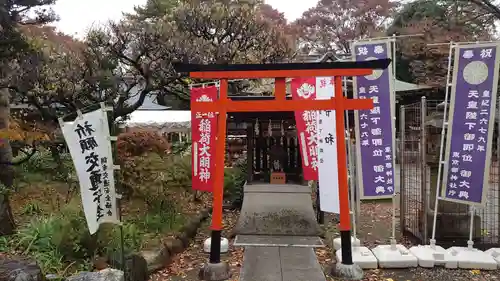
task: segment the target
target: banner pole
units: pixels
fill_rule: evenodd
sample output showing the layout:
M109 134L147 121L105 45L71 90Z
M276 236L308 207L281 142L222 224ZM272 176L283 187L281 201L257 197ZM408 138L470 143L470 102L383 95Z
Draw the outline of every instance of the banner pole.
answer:
M449 42L450 47L448 57L448 69L446 79L446 84L444 105L443 122L441 131L441 135L439 156L438 173L436 182L434 207L433 220L432 235L430 241L430 246L435 250L436 242L436 238L435 240L436 232L437 216L438 210L440 185L442 184L441 178L443 165L445 164L443 158L445 142L445 137L448 124L447 116L449 95L450 91L451 81L450 83L452 62L453 49L454 47L453 42Z
M120 192L119 198L117 201L118 206L118 210L120 222L122 222L119 227L120 231L120 236L121 258L122 268L124 275L124 281L128 281L127 277L128 277L125 258L125 242L123 226L122 202L122 195ZM118 162L118 148L117 141L114 142L115 152L115 159L114 161ZM113 130L115 136L118 137L119 133L119 130ZM121 190L121 184L119 184L119 179L115 182L118 184L119 190ZM110 126L115 127L114 124L114 119Z
M348 153L349 159L349 169L351 174L350 175L349 183L350 187L350 202L352 213L352 225L353 235L354 241L356 241L357 235L357 215L359 210L355 207L357 199L355 196L355 188L353 184L353 177L352 173L353 169L353 164L351 160L353 159L352 155ZM347 143L350 145L350 142Z
M404 235L406 227L406 210L407 206L406 205L405 176L405 172L404 168L405 164L405 155L406 146L405 148L406 140L406 129L405 106L401 105L399 112L400 112L399 117L400 130L399 145L399 162L400 176L399 174L400 181L399 185L400 189L400 225L401 235Z
M422 236L423 244L427 244L428 234L428 226L427 211L429 207L428 193L427 182L427 138L425 122L427 115L427 100L425 96L421 97L420 118L420 153L420 175L421 187L422 203L424 211L423 212L423 225L424 233Z
M497 146L496 156L497 168L497 180L499 186L500 184L500 120L497 120L497 140L496 138ZM497 103L496 101L497 111L500 111L500 97L497 97ZM500 205L499 203L497 210L498 213L500 214ZM498 225L500 225L500 216L499 216L497 220Z
M123 226L122 205L122 193L117 194L117 207L120 223L119 227L120 243L120 249L121 269L123 272L123 280L126 281L128 280L128 277L125 258L125 242ZM111 122L108 122L110 129L111 134L115 137L113 143L113 151L112 149L114 155L113 160L113 166L119 165L118 147L117 140L119 134L121 128L122 130L122 125L115 125L114 119L112 118ZM115 188L121 192L122 192L121 187L121 183L119 177L115 177ZM102 103L100 107L103 107Z
M473 236L474 222L474 218L475 208L472 204L472 206L470 206L470 224L469 235L469 239L467 242L467 248L471 250L473 249L474 242L473 241Z
M396 149L396 144L395 140L396 136L396 118L395 114L396 110L395 106L396 104L395 90L394 88L396 84L396 34L392 34L392 41L388 43L391 47L391 54L392 59L391 63L393 72L392 79L393 87L391 93L391 107L395 107L391 112L391 121L393 125L391 125L393 133L391 142L392 146L392 162L395 164ZM395 174L393 174L394 181L393 184L394 184L393 193L391 198L392 208L392 229L391 238L390 242L392 250L396 250L397 241L396 240L396 209L397 205L396 198L399 188L395 184ZM394 164L392 169L395 170L395 165Z

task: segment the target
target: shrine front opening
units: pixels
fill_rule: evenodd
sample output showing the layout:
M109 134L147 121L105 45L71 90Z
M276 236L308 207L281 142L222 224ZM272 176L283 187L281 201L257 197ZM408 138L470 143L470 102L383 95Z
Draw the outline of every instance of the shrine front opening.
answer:
M241 154L246 154L247 176L247 184L260 183L271 183L271 173L276 172L284 173L285 179L285 183L302 183L302 169L300 152L293 112L236 112L229 113L227 139L228 162L233 162L238 160ZM273 99L273 97L261 96L243 97L247 100L260 100Z

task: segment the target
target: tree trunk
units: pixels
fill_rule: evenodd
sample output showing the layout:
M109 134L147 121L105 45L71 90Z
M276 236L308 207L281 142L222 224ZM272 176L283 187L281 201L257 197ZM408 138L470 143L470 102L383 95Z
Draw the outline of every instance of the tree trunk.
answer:
M0 194L0 235L8 235L13 233L15 227L8 195L8 191L12 190L13 182L13 168L11 164L12 162L12 150L7 136L6 138L1 139L0 148L0 182L6 190L3 190ZM9 97L10 93L6 90L0 90L0 130L5 132L9 129L10 105L10 101Z

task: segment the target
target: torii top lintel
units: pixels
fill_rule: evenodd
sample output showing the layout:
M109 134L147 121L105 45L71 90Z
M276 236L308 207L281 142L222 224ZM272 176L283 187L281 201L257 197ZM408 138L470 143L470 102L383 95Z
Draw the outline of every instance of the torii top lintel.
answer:
M192 102L191 109L200 112L246 112L279 111L316 110L328 110L335 109L339 110L370 109L374 107L371 99L347 99L340 94L329 100L286 100L286 78L311 77L334 77L371 75L375 69L385 69L390 65L391 59L379 59L366 61L353 61L322 63L291 63L269 64L207 64L209 65L175 63L174 67L177 72L188 73L191 78L208 79L220 79L220 87L219 100L212 102ZM227 99L227 85L228 79L257 79L260 78L275 78L275 101L232 101ZM341 89L340 83L335 83L336 93Z

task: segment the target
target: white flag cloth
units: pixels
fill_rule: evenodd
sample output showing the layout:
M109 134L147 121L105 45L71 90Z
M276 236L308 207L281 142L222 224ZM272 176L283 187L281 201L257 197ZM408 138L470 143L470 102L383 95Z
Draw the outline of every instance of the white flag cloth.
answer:
M110 135L106 113L102 108L79 116L72 122L60 122L62 132L71 155L79 181L83 208L90 233L95 234L102 223L112 223L119 224L115 187L114 182L112 149L110 139Z
M328 110L326 111L319 111L317 121L318 147L318 156L319 160L318 167L319 192L320 204L320 210L331 213L340 213L339 199L338 176L337 150L336 137L336 119L334 110ZM330 99L334 94L333 78L325 77L316 77L316 99Z

